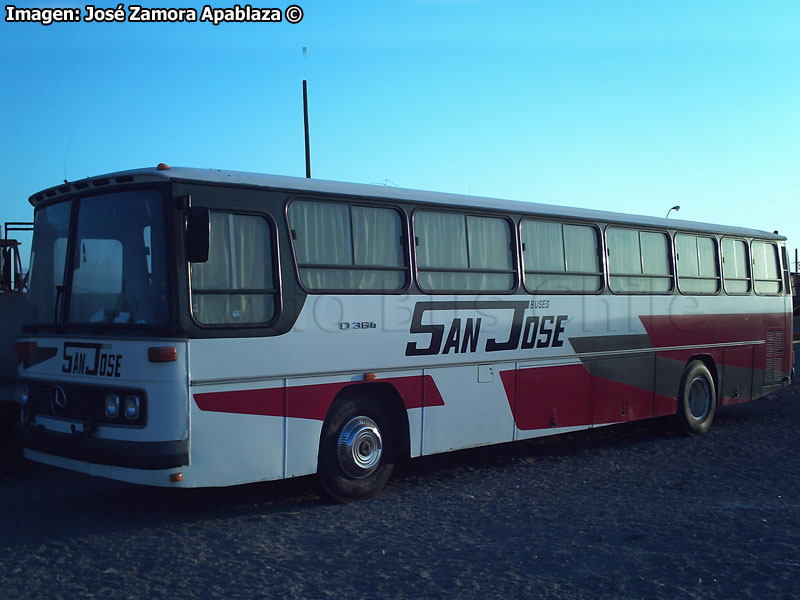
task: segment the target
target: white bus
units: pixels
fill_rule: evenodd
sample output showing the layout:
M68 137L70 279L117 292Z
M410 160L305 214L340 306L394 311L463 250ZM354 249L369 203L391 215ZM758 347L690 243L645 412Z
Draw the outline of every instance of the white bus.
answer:
M385 486L396 460L667 415L687 435L708 431L717 406L754 399L789 383L791 368L791 311L785 237L763 231L522 202L238 172L160 166L121 172L56 186L30 197L36 213L29 286L34 315L16 346L23 408L17 431L31 460L125 481L160 486L224 486L318 473L324 492L341 502L370 496Z

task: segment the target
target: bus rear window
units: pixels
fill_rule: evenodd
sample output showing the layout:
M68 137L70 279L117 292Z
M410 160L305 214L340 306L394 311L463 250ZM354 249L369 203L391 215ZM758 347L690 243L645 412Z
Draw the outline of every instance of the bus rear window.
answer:
M266 219L260 216L215 212L211 212L211 226L209 252L209 260L204 263L191 263L192 314L199 323L205 325L249 325L266 324L272 321L276 313L277 295L274 272L273 243L271 230Z

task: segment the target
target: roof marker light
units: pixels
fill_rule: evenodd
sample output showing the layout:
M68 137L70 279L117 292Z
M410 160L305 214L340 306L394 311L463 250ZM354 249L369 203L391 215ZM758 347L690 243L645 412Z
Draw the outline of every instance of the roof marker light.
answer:
M162 162L157 165L157 170L170 170L170 168L167 164Z

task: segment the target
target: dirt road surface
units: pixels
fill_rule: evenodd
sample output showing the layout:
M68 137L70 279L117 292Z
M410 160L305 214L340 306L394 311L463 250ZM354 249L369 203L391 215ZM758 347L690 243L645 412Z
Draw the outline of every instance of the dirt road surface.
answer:
M642 423L420 459L407 464L378 499L346 505L332 505L318 499L313 478L212 490L174 490L139 487L39 466L0 475L0 598L691 598L800 598L800 388L790 388L768 398L720 410L710 434L687 439Z

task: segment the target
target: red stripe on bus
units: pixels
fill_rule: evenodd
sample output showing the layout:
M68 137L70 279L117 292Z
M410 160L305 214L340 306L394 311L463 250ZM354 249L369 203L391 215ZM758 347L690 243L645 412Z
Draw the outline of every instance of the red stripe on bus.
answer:
M654 408L653 417L660 417L675 414L677 409L677 398L656 393L654 395Z
M711 314L679 315L643 315L639 317L649 336L653 347L667 347L737 342L748 340L763 340L767 329L785 328L786 317L784 313L761 313L759 314Z
M422 376L414 376L380 379L376 382L384 382L392 384L400 395L407 409L420 408L424 405L425 407L444 406L445 403L431 374Z
M759 345L737 346L722 348L697 348L678 350L660 351L656 354L660 357L678 361L685 364L694 356L701 354L710 356L718 368L725 366L761 370L766 369L766 353L764 343Z
M203 411L270 416L299 418L323 420L332 401L341 390L355 384L352 382L333 383L299 386L200 393L194 394L196 405ZM418 408L425 406L444 406L444 401L431 375L377 379L375 383L387 383L393 385L400 395L407 409ZM284 411L284 396L287 405Z
M591 383L592 405L592 424L600 424L622 422L649 418L653 416L655 393L651 390L646 390L623 383L596 376L594 376Z
M787 373L790 369L791 337L787 328L788 318L786 313L759 313L755 314L664 315L639 316L654 347L685 346L699 346L711 344L747 341L766 341L767 330L778 330L784 332L783 361L782 370ZM714 352L710 350L702 353L713 355L716 363L732 366L763 370L767 368L767 346L759 343L754 349L752 365L748 363L746 353L726 352L724 359L721 354L714 356ZM663 356L679 359L687 355L679 351L672 353L658 353Z
M259 415L282 416L284 412L283 388L272 388L216 392L193 394L197 406L204 411Z
M503 371L500 374L514 419L516 427L521 430L541 429L551 427L564 427L586 425L590 422L589 385L591 376L583 365L561 365L563 366L543 367Z
M676 399L623 383L590 374L584 365L564 365L502 371L500 375L516 426L520 430L525 431L555 427L569 427L618 422L674 414L676 407Z
M352 382L333 383L287 387L286 391L288 399L286 417L301 418L323 421L332 401L341 390ZM283 416L281 412L278 416Z

